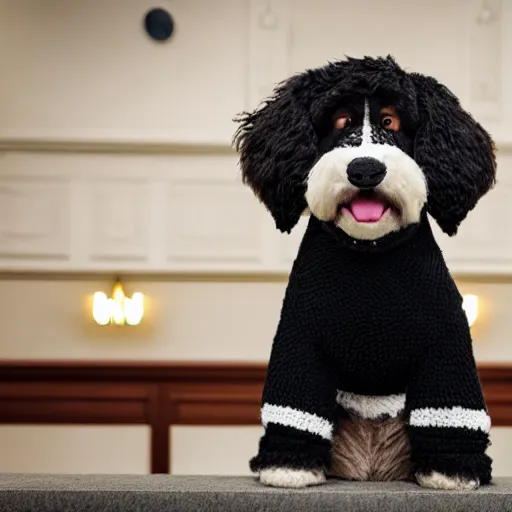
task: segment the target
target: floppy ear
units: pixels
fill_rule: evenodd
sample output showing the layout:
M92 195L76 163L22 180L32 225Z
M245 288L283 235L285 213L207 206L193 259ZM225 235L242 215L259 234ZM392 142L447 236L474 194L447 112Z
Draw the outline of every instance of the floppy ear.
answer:
M241 123L234 137L235 150L239 153L241 170L244 183L248 184L270 212L274 219L277 227L280 231L289 233L296 224L307 205L305 197L307 175L313 164L317 154L318 139L309 114L307 100L304 96L307 90L304 84L305 78L301 75L297 75L277 85L273 96L252 113L242 113L235 121Z
M461 106L458 100L451 91L431 77L414 73L410 75L416 87L419 113L419 125L415 139L414 158L425 174L428 187L428 210L443 231L451 236L455 235L460 224L475 206L480 198L495 185L496 169L495 147L490 135Z

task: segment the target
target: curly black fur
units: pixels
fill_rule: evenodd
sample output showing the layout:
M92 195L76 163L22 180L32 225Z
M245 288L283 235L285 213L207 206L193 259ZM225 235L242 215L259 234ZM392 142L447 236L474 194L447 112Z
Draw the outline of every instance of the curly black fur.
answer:
M480 124L475 121L469 113L462 109L458 99L444 86L432 78L417 74L410 74L416 89L421 122L417 130L415 140L415 159L421 167L427 178L429 194L428 201L429 212L436 220L443 231L450 235L455 235L460 224L475 206L480 198L495 184L496 164L494 143L489 135Z
M245 112L236 118L239 125L233 140L235 147L239 154L243 179L266 206L272 215L279 230L289 232L296 224L307 205L304 197L308 173L324 150L321 143L325 133L325 123L345 97L355 94L385 97L396 109L400 116L405 132L413 141L413 157L422 169L427 179L428 193L428 211L436 220L443 231L450 235L456 234L458 227L479 200L495 184L496 164L494 143L488 133L463 109L455 96L443 85L433 78L403 70L390 55L385 58L349 58L295 75L279 84L272 95L253 112Z
M241 125L235 136L235 146L240 155L240 160L244 182L250 185L257 195L270 210L275 220L277 228L284 232L289 232L294 226L307 206L304 196L306 188L305 179L318 154L318 138L308 112L308 104L312 99L308 97L306 76L299 76L288 80L276 89L274 97L268 100L263 108L252 113L245 113L239 119Z

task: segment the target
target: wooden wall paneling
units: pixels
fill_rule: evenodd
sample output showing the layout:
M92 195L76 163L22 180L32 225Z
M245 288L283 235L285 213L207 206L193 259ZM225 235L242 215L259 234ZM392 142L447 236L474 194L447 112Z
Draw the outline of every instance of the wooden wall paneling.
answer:
M492 422L492 426L512 426L512 367L508 364L491 364L488 363L479 365L479 374Z
M107 380L103 382L81 382L75 378L66 381L58 382L49 380L39 381L19 381L14 384L0 381L0 421L6 423L75 423L82 424L95 423L144 424L150 421L151 394L154 389L154 385L143 383L115 382Z
M261 396L266 372L266 365L257 363L187 363L65 362L4 361L0 363L0 423L49 424L148 424L151 429L151 473L166 473L171 471L169 429L173 425L259 425ZM479 364L479 373L493 426L512 426L512 365Z
M169 384L156 384L153 389L152 402L153 407L150 408L150 423L151 429L150 452L150 463L151 473L156 474L164 474L172 472L170 456L170 436L169 427L171 423L172 413L167 406L167 398L169 391Z
M194 382L180 383L170 387L169 392L170 409L172 412L171 423L179 425L251 425L258 424L262 386L260 382L221 382L208 383L202 382Z

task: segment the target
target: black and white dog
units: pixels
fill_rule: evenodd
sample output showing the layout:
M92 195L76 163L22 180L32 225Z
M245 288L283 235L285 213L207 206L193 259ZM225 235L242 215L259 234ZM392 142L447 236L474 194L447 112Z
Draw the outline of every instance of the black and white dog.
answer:
M447 489L475 488L491 480L491 460L486 454L490 424L473 357L470 333L460 297L432 234L427 213L431 215L446 234L455 235L461 222L495 182L496 166L494 146L489 134L462 108L457 98L434 78L404 71L392 58L368 58L338 61L294 76L278 85L272 97L251 113L241 114L234 142L239 155L243 178L271 213L279 230L289 232L305 212L312 214L292 269L273 346L263 397L262 416L265 432L251 466L265 485L299 487L321 483L328 476L364 480L416 479L423 486ZM372 437L363 434L371 429L379 434Z

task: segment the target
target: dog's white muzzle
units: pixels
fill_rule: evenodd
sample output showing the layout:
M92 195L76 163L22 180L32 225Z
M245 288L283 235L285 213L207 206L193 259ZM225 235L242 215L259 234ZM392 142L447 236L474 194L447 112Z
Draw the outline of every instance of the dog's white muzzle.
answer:
M427 187L425 177L421 169L413 159L395 145L364 143L356 147L337 147L323 155L310 171L307 181L306 199L310 212L321 221L334 221L338 227L354 238L374 240L399 229L419 221L422 209L427 200ZM391 207L377 220L361 222L341 205L347 205L350 209L350 203L361 190L349 182L347 168L350 162L360 157L371 157L381 162L387 168L383 181L373 189L375 193L386 199Z

